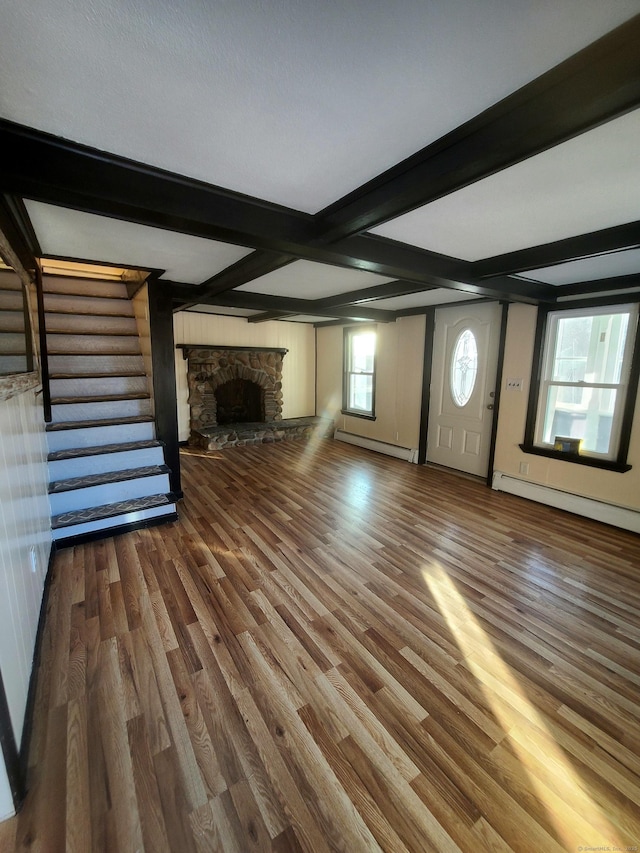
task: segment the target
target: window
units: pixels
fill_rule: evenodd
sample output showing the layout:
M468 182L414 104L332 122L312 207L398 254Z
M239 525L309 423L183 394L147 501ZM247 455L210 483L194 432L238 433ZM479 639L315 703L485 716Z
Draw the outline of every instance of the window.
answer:
M350 327L345 329L344 338L344 358L343 413L373 419L375 415L375 368L376 332L374 327Z
M637 305L610 306L554 311L546 314L546 328L540 330L543 343L537 392L533 388L530 404L535 406L534 417L529 419L528 432L523 449L535 452L536 448L566 459L563 448L571 448L573 460L626 470L626 456L637 383L632 367L638 315Z
M456 406L463 408L470 400L475 386L478 363L478 356L476 340L473 333L470 329L466 329L458 336L453 352L450 371L450 382L452 398Z

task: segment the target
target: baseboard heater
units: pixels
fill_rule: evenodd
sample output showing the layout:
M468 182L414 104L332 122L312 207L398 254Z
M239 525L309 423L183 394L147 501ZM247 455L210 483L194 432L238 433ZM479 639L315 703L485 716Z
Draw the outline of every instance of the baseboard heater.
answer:
M349 433L338 428L334 433L334 439L407 461L412 462L417 462L418 449L407 448Z
M533 483L496 471L493 476L491 488L509 493L599 521L634 532L640 533L640 511L629 508L618 506L594 499L576 495L555 488Z

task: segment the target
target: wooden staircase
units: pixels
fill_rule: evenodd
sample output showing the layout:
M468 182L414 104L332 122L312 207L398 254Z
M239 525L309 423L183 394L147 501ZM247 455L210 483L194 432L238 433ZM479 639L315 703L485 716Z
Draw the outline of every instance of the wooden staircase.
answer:
M22 284L16 274L11 271L0 271L0 375L4 376L24 372L28 369L25 333L25 311Z
M43 281L46 332L50 382L52 421L47 425L48 455L53 538L59 545L109 535L122 530L176 519L175 496L170 493L169 469L165 464L162 443L156 439L153 411L133 308L124 283L118 282L44 276Z

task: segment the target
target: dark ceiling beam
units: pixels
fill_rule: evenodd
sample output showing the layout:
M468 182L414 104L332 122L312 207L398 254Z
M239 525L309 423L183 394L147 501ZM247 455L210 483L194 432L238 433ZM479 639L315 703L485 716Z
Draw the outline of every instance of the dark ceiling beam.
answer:
M550 291L543 286L506 278L476 284L468 263L372 235L355 236L322 246L309 245L313 217L195 181L8 122L0 119L0 190L40 201L155 227L256 248L353 269L360 269L431 287L447 287L493 298L532 302L549 298ZM193 292L184 298L185 304L202 301L200 295Z
M508 275L543 268L581 259L622 250L640 248L640 221L637 221L520 250L488 258L472 263L471 267L472 273L480 279L496 276Z
M327 308L352 304L362 304L374 300L389 298L427 291L436 288L423 285L413 284L406 281L397 280L358 290L351 291L320 299L315 303L320 307Z
M316 215L316 240L325 242L367 230L535 155L640 105L640 14L627 22L477 116L331 205Z
M585 295L593 293L617 291L635 288L640 288L640 269L638 273L596 280L578 282L556 286L557 298L576 295Z
M255 251L199 285L199 293L204 297L214 296L240 286L286 266L296 259L295 256L263 251ZM190 307L186 305L182 307Z
M434 309L440 309L452 307L458 307L462 305L466 306L486 303L492 301L485 298L479 298L477 299L471 299L462 301L458 300L439 303L433 305L412 307L412 308L401 309L395 312L397 318L420 315Z
M272 311L267 311L247 318L249 323L260 323L275 320L280 320L288 317L295 316L297 312L285 311L279 311L276 310Z
M4 153L0 166L0 191L52 204L170 230L255 248L285 252L288 245L295 246L309 235L313 220L311 216L163 170L0 119L0 145Z
M204 299L200 304L218 305L224 307L238 307L263 312L276 312L285 315L303 314L308 315L326 316L332 318L360 318L382 323L393 322L395 316L395 312L372 308L365 305L343 306L332 308L318 308L316 300L284 297L240 291L233 291ZM189 289L189 285L178 285L173 282L169 292L176 294L179 302L182 292ZM159 282L161 286L167 282Z

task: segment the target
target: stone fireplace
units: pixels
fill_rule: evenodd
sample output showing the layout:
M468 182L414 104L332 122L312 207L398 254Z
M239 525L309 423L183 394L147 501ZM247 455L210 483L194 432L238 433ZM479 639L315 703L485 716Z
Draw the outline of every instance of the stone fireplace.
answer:
M216 451L226 447L260 444L293 439L310 438L315 434L328 437L333 436L333 421L315 416L282 419L282 365L286 349L213 346L178 344L188 362L188 379L190 414L190 431L189 445L208 451Z
M271 423L282 419L282 365L286 349L184 345L180 345L188 362L188 380L191 430L198 432L203 429L230 424L257 422Z

